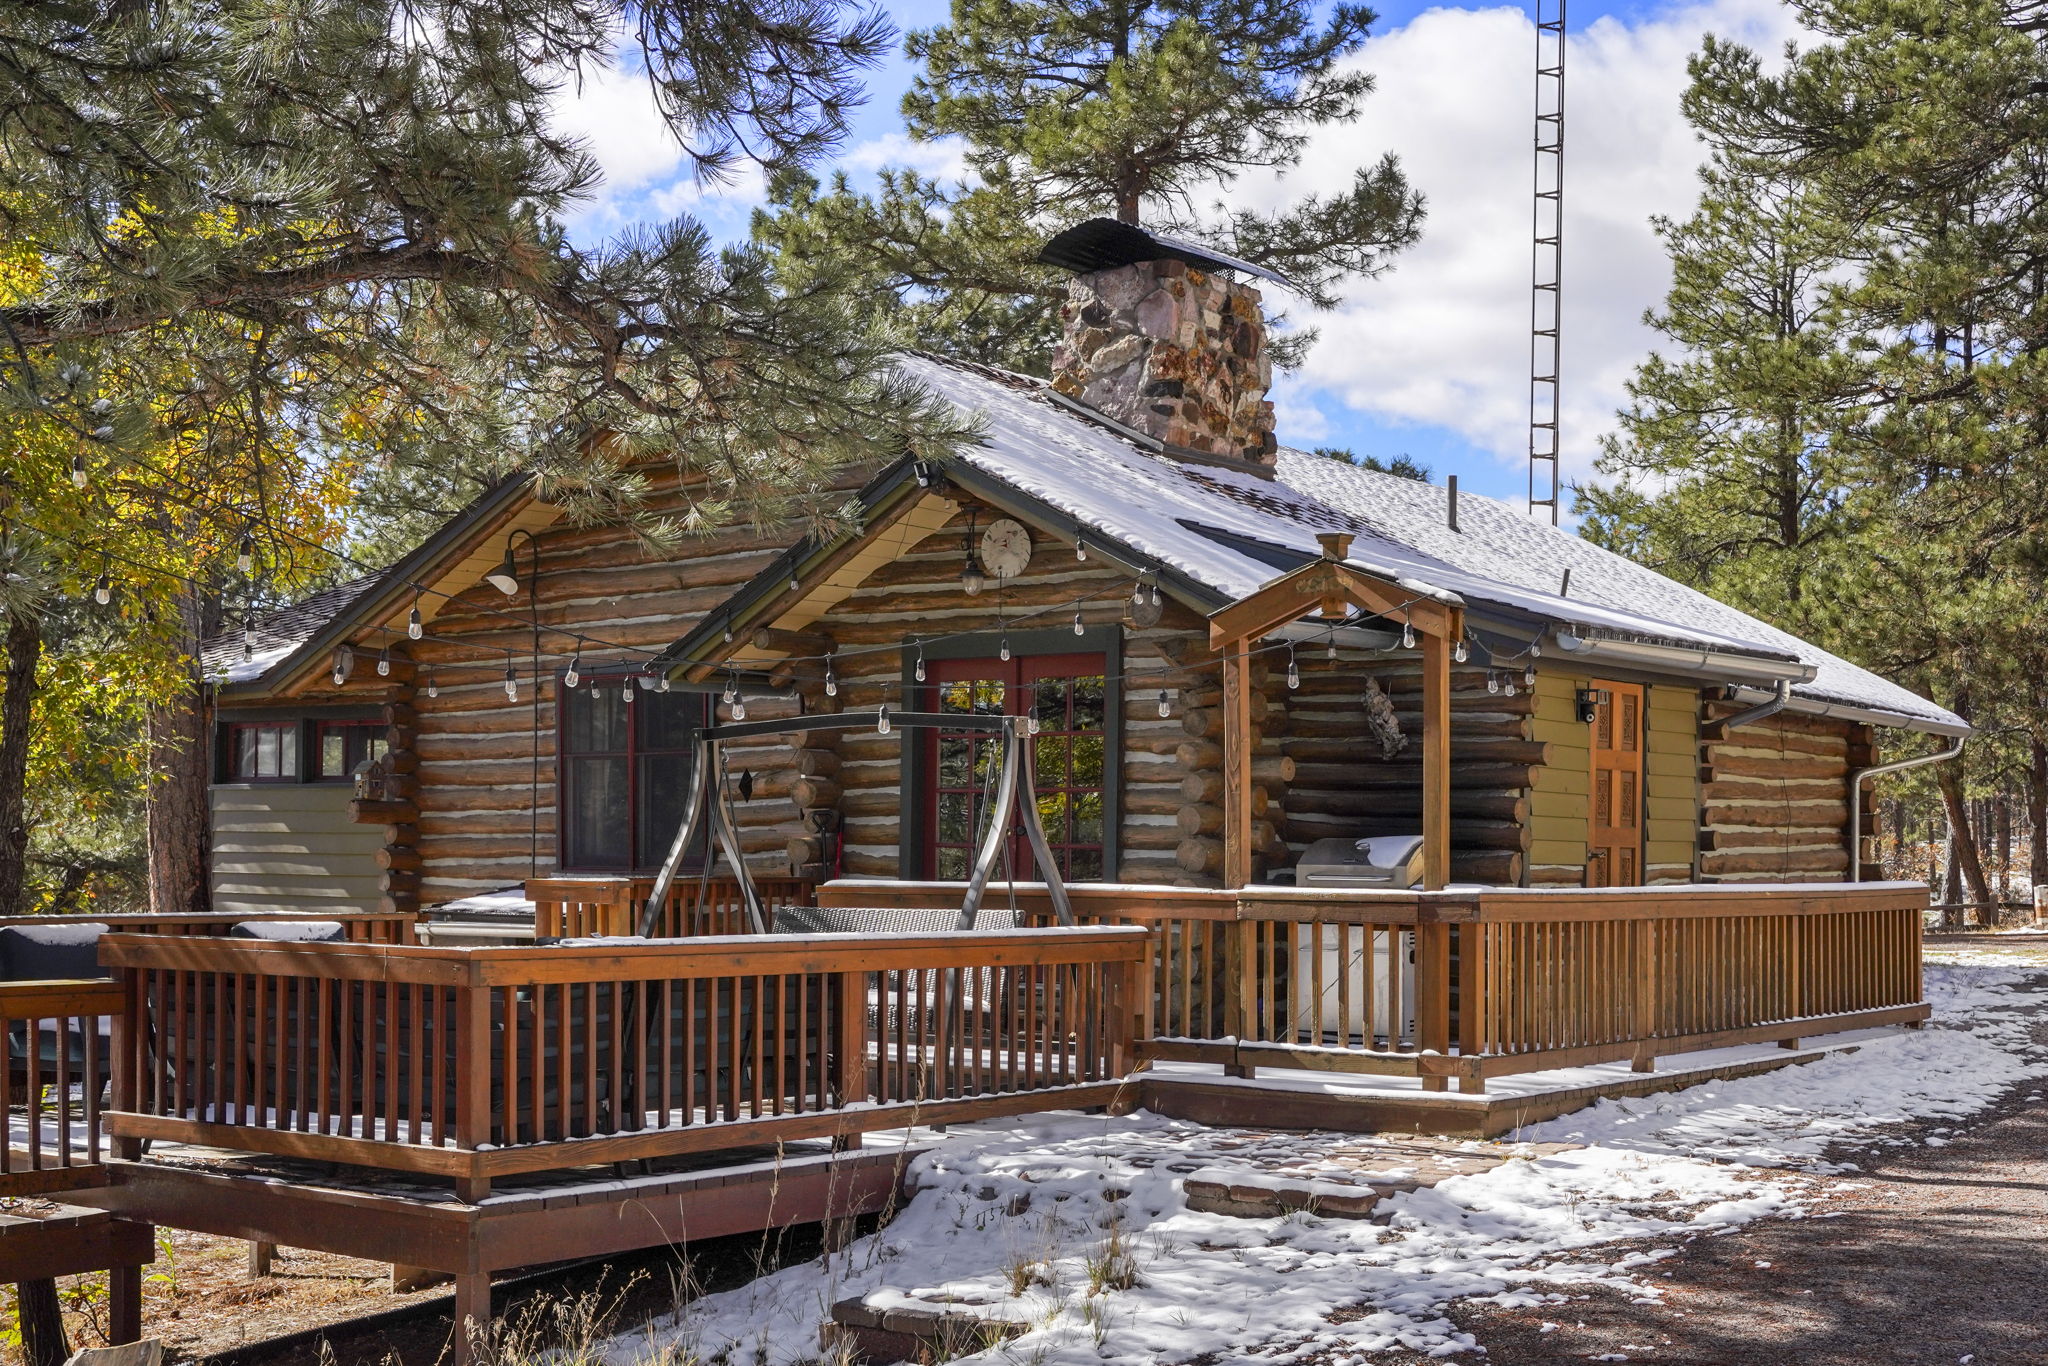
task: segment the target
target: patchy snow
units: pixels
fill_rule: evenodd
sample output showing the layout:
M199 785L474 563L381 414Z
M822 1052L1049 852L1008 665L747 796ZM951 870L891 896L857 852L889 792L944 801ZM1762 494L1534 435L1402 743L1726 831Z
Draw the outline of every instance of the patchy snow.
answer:
M1928 1029L1872 1037L1816 1062L1673 1094L1603 1104L1529 1129L1520 1138L1578 1139L1592 1146L1543 1155L1526 1150L1493 1169L1387 1199L1388 1224L1298 1214L1253 1220L1189 1210L1182 1181L1217 1165L1216 1131L1146 1113L1115 1118L1054 1114L955 1129L913 1167L921 1189L886 1228L839 1253L697 1301L673 1321L614 1339L608 1359L625 1366L682 1346L711 1358L776 1366L818 1359L818 1327L837 1300L860 1295L877 1307L949 1305L1028 1326L1024 1335L967 1362L1138 1363L1226 1360L1342 1362L1397 1348L1451 1357L1476 1347L1444 1314L1457 1299L1531 1307L1602 1284L1643 1299L1659 1292L1644 1276L1670 1249L1641 1246L1647 1237L1725 1233L1757 1218L1803 1212L1826 1145L1911 1141L1885 1131L1903 1120L1968 1116L2012 1083L2048 1077L2048 1064L2016 1010L2042 989L2042 977L1998 967L1930 967L1927 977L1938 1018ZM1318 1136L1286 1136L1313 1165Z
M276 942L324 942L340 940L344 935L343 922L327 920L294 920L290 921L250 920L237 923L235 928L240 937Z
M78 922L47 924L37 924L18 921L7 927L21 939L33 944L46 947L74 947L97 943L100 938L110 932L110 925L103 922Z

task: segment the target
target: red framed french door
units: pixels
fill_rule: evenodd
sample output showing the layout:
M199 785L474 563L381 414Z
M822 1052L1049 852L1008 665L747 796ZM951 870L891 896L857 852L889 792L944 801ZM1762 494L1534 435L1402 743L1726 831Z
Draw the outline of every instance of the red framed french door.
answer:
M1032 743L1039 819L1063 878L1080 881L1104 878L1109 720L1104 656L1100 652L932 661L927 706L941 714L1029 716L1039 723ZM969 877L982 827L999 778L1000 740L988 734L940 729L927 740L924 828L932 833L923 875L951 880ZM1032 877L1032 854L1022 829L1011 831L1009 857L1020 878Z

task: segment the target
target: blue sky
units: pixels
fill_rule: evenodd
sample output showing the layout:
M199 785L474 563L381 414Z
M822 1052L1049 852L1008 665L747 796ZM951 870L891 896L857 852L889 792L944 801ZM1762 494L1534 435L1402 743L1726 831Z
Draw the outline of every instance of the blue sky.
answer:
M1315 132L1301 166L1283 179L1246 177L1227 193L1264 208L1347 182L1354 168L1393 150L1431 204L1423 241L1380 280L1356 284L1336 311L1291 319L1318 327L1320 339L1302 370L1275 385L1283 442L1346 446L1364 455L1410 455L1470 490L1520 501L1526 484L1532 21L1527 8L1430 6L1399 0L1382 7L1374 37L1354 59L1380 81L1355 124ZM1582 4L1571 6L1566 187L1563 447L1568 478L1587 476L1633 369L1656 341L1640 317L1662 295L1668 275L1649 218L1689 212L1700 148L1678 115L1685 60L1708 30L1773 53L1795 30L1780 0L1696 0L1692 3ZM761 192L757 178L711 188L691 183L632 72L620 72L563 103L564 123L587 139L607 174L606 192L571 226L586 239L689 212L720 237L741 237ZM897 109L912 70L899 54L870 74L871 100L859 111L838 162L859 176L908 161L930 175L951 165L949 148L909 143ZM943 22L949 6L939 0L912 0L887 6L904 30Z

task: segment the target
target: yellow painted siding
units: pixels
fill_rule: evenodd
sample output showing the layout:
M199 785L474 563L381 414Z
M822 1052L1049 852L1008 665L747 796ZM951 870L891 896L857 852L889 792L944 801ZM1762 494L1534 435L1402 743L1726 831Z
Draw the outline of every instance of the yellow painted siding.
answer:
M1697 773L1698 767L1697 694L1692 688L1655 684L1646 691L1646 771L1645 880L1652 883L1690 881L1697 844L1698 808Z
M1534 769L1530 797L1530 878L1533 883L1582 881L1586 850L1590 755L1587 727L1575 717L1574 693L1588 681L1579 675L1539 669L1536 688L1537 710L1530 724L1530 737L1551 745L1551 763Z
M383 844L383 826L357 824L350 819L349 803L354 794L352 783L298 784L218 784L209 791L214 844L211 863L213 906L226 913L258 913L272 911L376 911L381 895L376 855Z

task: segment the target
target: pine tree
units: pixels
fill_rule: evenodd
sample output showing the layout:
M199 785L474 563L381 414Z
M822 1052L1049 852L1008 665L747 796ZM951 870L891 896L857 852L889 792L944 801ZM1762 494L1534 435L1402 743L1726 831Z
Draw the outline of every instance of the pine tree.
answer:
M903 107L913 137L962 139L969 177L953 184L900 171L884 173L872 195L857 191L843 174L824 187L807 175L789 175L776 186L774 210L756 216L756 236L805 270L843 272L872 283L876 311L899 316L919 345L1042 371L1057 328L1053 315L1064 295L1061 277L1031 262L1049 234L1096 214L1196 237L1290 277L1315 307L1333 306L1346 279L1376 277L1419 235L1424 206L1390 154L1358 169L1344 192L1306 195L1270 215L1215 201L1249 170L1285 171L1297 164L1311 128L1352 120L1374 80L1350 62L1375 16L1359 5L1339 4L1320 22L1308 6L1279 0L1082 0L1076 3L955 0L950 24L910 35L906 50L921 68Z

